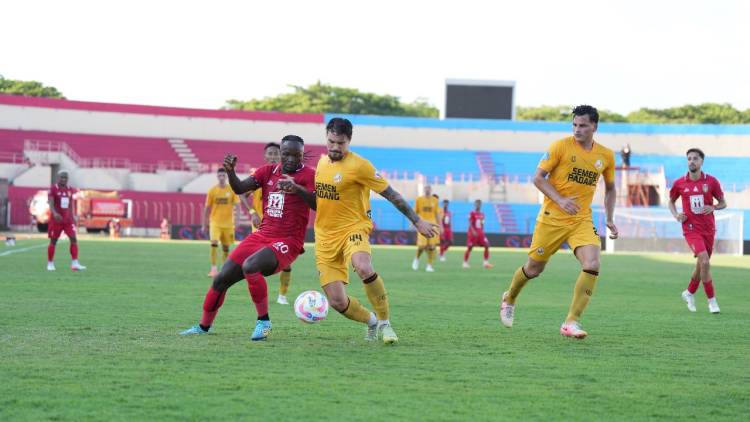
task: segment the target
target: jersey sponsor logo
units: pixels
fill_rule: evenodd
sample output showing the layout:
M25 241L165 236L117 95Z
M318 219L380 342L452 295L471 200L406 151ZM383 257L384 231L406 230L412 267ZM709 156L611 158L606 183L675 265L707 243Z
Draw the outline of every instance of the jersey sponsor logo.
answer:
M285 196L284 193L278 192L272 192L268 194L268 201L266 209L266 214L271 217L279 218L283 217L284 201Z
M274 242L271 246L275 249L284 254L288 253L290 247L283 242L281 241L278 242Z
M698 189L696 185L695 187L694 185L693 192L698 192Z
M603 167L603 163L601 159L597 159L594 165L597 170L601 170Z
M704 206L704 196L702 195L691 195L689 198L690 204L690 208L692 213L696 214L700 213L700 212Z
M337 173L333 178L333 182L338 184L339 183L342 181L342 177L340 173Z
M217 197L214 202L215 202L216 205L225 205L229 203L229 199L227 198Z
M379 179L382 179L382 177L379 172L379 171L376 170L374 174L375 177Z
M576 161L576 157L574 154L571 159L571 160L574 164Z
M596 186L598 176L597 172L575 167L571 171L568 176L568 181L572 181L581 184L591 186Z
M689 188L687 187L685 187L683 191L684 192L689 192Z
M339 200L340 196L337 191L337 187L333 185L320 182L315 182L315 188L316 194L318 198L333 200Z

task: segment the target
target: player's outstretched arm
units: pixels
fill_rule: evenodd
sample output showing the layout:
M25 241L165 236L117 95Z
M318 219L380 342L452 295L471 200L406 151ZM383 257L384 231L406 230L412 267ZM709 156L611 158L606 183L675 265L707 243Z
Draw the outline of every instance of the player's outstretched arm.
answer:
M424 221L420 218L401 195L390 186L389 186L379 194L390 202L405 216L413 223L418 232L428 238L439 235L439 230L438 225Z
M235 194L241 195L260 187L256 180L251 176L241 181L236 174L235 169L238 157L232 154L227 154L224 159L223 168L227 171L228 181Z

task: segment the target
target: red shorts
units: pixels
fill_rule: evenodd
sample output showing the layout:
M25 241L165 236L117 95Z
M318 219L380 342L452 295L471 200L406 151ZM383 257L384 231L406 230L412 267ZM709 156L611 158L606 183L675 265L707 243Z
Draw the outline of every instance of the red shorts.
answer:
M63 231L70 238L76 238L76 233L75 226L73 222L60 222L50 219L48 223L48 237L51 239L59 239Z
M278 266L274 271L274 273L290 267L292 263L303 251L303 247L302 243L291 241L287 238L268 238L258 232L254 232L249 235L230 253L229 258L241 267L245 260L263 248L267 247L273 250L278 262Z
M442 231L440 240L442 241L453 242L453 234L451 229L449 229L443 228L443 231Z
M486 237L483 232L476 232L478 233L474 236L467 234L467 247L480 246L489 247L489 243Z
M704 251L708 253L709 258L712 254L714 242L714 233L699 233L691 232L689 233L684 233L684 236L689 246L693 252L695 257L696 256Z

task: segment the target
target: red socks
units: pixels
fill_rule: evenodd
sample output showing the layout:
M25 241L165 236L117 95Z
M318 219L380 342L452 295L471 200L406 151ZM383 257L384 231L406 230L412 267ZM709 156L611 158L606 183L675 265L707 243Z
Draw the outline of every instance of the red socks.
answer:
M700 280L692 279L691 279L687 289L690 294L695 294L700 284Z
M206 295L203 306L203 312L200 325L204 327L210 327L212 324L217 314L225 299L226 291L220 292L210 287Z
M484 259L486 262L489 258L489 248L485 247L484 252Z
M73 260L77 260L78 256L78 247L77 243L71 243L70 246L70 251L71 257Z
M468 261L472 248L467 248L464 255L464 262L468 262Z
M259 273L254 273L252 274L245 274L245 279L247 280L249 292L256 309L258 317L268 316L268 306L267 283L263 276Z
M708 299L709 299L713 298L715 294L713 285L712 280L708 280L708 282L704 282L703 285L705 293Z
M55 250L55 245L51 243L50 243L48 247L48 262L52 262L54 260Z

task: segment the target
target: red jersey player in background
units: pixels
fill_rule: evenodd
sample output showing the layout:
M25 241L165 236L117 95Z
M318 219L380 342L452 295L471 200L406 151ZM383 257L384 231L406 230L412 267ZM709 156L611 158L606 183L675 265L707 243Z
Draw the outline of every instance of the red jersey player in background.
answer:
M471 268L468 262L473 246L484 246L484 256L483 267L487 269L494 268L489 262L489 243L484 232L484 227L485 217L483 212L481 211L482 201L478 199L475 202L475 210L469 213L469 225L467 233L467 249L464 256L463 268Z
M692 148L687 151L688 173L675 181L670 191L669 209L678 222L682 223L683 234L697 261L687 289L682 293L682 297L691 313L696 311L694 295L698 288L701 280L708 300L708 308L711 313L718 314L720 310L715 295L710 269L710 259L713 250L715 231L714 211L723 209L727 206L719 181L715 178L701 171L705 155L699 148ZM675 201L682 197L682 213L678 212L675 205ZM714 198L719 202L714 205Z
M440 223L442 228L440 239L440 245L439 258L441 262L446 262L445 253L452 244L453 243L452 222L452 214L449 208L449 200L445 199L442 203L443 206L441 219Z
M264 276L269 276L289 267L303 250L304 240L310 209L315 209L316 201L314 191L315 169L303 165L304 151L304 141L297 135L286 135L281 142L281 163L265 165L257 169L255 174L241 181L235 173L237 157L229 153L225 158L224 165L231 188L238 196L256 189L262 189L264 214L258 230L250 234L230 253L229 258L215 277L205 297L200 323L182 332L181 335L207 334L223 302L228 288L244 278L247 282L258 316L256 326L251 336L252 341L265 340L271 331L271 323L268 313L267 285Z
M71 267L72 271L79 271L87 269L78 262L78 247L75 226L73 206L74 206L73 196L77 193L77 189L68 186L68 173L62 170L58 175L58 180L56 184L52 185L48 193L48 200L51 216L48 225L48 235L50 242L48 249L48 258L47 271L55 271L54 258L56 244L63 231L68 236L70 243L70 252L72 260Z

